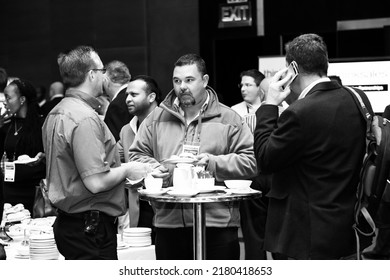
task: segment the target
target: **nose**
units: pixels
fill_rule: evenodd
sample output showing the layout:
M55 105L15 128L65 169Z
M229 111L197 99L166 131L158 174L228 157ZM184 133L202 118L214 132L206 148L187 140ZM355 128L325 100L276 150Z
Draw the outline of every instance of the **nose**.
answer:
M187 86L185 82L186 81L181 81L179 87L181 88L179 89L183 89L182 90L187 88Z
M128 104L132 102L132 97L129 93L126 98L126 104Z

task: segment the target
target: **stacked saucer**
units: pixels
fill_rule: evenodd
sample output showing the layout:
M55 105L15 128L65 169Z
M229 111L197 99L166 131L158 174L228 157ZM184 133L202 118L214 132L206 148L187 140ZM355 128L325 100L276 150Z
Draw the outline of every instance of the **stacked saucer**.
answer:
M137 227L135 228L127 228L123 230L123 241L127 243L129 246L134 247L138 247L149 246L152 244L151 239L151 228L141 227Z
M58 259L59 255L59 254L54 238L54 234L40 234L38 235L31 235L30 238L30 259L33 260L51 260Z

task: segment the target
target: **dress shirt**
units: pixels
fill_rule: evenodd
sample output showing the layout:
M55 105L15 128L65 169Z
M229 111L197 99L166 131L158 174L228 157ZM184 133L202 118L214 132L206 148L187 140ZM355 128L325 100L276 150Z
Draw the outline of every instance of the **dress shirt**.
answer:
M90 95L75 89L68 89L64 99L49 113L44 124L43 133L43 140L47 162L47 182L49 190L49 198L56 207L67 213L77 213L92 210L99 210L111 216L118 216L125 213L124 185L122 183L106 191L94 194L89 191L84 184L83 179L94 174L108 172L110 168L120 166L119 154L116 147L116 142L108 128L101 120L95 110L100 106L99 101Z

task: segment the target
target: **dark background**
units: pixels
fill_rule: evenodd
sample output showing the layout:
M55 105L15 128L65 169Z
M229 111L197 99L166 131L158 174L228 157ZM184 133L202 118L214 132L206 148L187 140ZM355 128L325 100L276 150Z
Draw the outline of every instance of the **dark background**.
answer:
M241 101L241 96L236 85L239 81L239 73L244 70L258 67L258 56L284 55L284 44L296 36L305 33L316 33L324 37L327 44L330 58L344 58L381 57L390 56L390 27L345 31L337 31L337 21L390 17L390 10L385 6L386 1L339 0L315 1L310 0L286 1L264 0L264 16L265 36L257 36L256 27L237 27L218 29L219 4L227 2L220 0L83 0L41 0L37 1L25 0L0 0L0 67L6 68L10 75L31 80L36 86L42 85L48 88L53 81L60 79L56 59L60 52L82 44L92 45L96 48L104 64L115 58L126 63L132 75L147 74L156 78L165 95L172 87L171 79L173 64L179 56L191 52L199 53L206 61L210 77L210 85L215 88L226 104L230 106ZM255 11L257 1L250 0Z

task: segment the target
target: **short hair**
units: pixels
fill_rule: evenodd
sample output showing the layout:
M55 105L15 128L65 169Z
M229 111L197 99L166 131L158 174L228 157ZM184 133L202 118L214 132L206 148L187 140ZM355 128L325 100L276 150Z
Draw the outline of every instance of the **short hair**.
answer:
M316 74L322 76L326 76L328 68L328 56L327 47L322 37L316 34L305 34L294 38L291 42L287 43L286 48L286 60L288 64L295 60L298 65L300 73L301 72L309 74Z
M8 80L8 75L5 69L0 67L0 92L3 92L6 86L7 86Z
M207 74L207 70L205 61L198 55L196 54L187 54L182 56L175 62L174 66L177 67L196 64L197 67L199 72L203 75Z
M244 76L248 76L253 78L257 86L259 86L261 82L265 77L265 75L258 70L256 69L249 69L251 70L246 70L241 72L240 74L240 78L242 78Z
M144 81L146 84L146 88L145 90L147 94L149 94L153 92L156 94L156 101L158 105L161 101L162 99L162 94L157 82L151 77L146 75L139 75L131 79L131 81L140 80Z
M336 81L341 85L342 85L342 81L340 77L336 75L333 75L329 76L330 79L334 81Z
M122 62L117 60L114 60L106 64L105 68L106 68L107 72L106 72L108 77L112 82L121 84L122 85L128 83L131 79L131 75L128 68L125 63Z
M86 78L88 71L97 67L97 66L91 55L94 51L97 55L97 53L92 47L88 46L79 46L74 49L69 51L70 52L60 54L58 58L59 69L63 82L66 87L74 87L78 86L84 82Z

